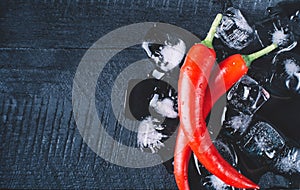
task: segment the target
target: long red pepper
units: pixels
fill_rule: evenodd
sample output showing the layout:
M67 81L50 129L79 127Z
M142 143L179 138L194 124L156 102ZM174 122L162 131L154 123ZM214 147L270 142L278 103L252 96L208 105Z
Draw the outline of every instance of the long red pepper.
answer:
M209 135L203 115L202 116L205 91L207 82L205 74L209 74L212 66L215 61L215 54L212 48L212 40L213 36L209 32L210 41L203 40L205 43L194 45L187 55L185 62L181 70L179 81L179 110L181 122L180 128L190 140L189 145L193 150L198 159L210 172L231 185L241 188L257 188L257 186L252 182L239 173L221 157L217 150L212 143ZM178 157L175 154L174 167L175 176L179 189L188 189L187 172L187 163L181 159L177 158L182 158L190 157L190 150L186 147L184 147L184 152ZM177 147L180 147L180 139L186 142L183 135L180 133L177 140ZM178 150L174 152L178 155ZM217 26L213 24L212 28ZM178 167L184 167L180 170ZM209 47L205 47L206 44Z
M207 89L206 91L204 107L204 116L208 115L213 104L224 94L243 76L247 73L250 66L253 61L272 51L279 46L275 44L272 44L257 52L247 55L235 54L230 56L221 62L219 64L217 68L212 71L210 78L209 85L210 89Z
M177 185L179 189L184 190L188 190L189 188L188 175L188 166L191 155L191 150L188 144L188 140L183 131L182 126L182 122L179 127L177 136L176 141L174 157L174 174ZM214 21L206 38L200 43L207 47L207 49L211 52L207 54L211 53L213 58L210 63L210 65L214 64L216 58L215 52L212 47L212 43L213 37L216 31L216 29L219 24L221 20L222 16L221 14L218 14L214 20Z
M210 90L208 87L206 90L204 106L203 114L205 119L209 112L210 112L211 108L218 98L231 88L233 84L237 82L243 75L247 73L249 67L252 61L274 50L278 46L275 44L273 44L258 52L254 53L250 55L244 55L237 54L229 57L220 63L218 68L213 70L210 80ZM176 180L179 185L179 189L189 189L188 178L188 162L190 158L191 151L188 145L187 147L188 140L184 135L182 130L180 127L178 134L176 147L175 151L174 170L177 175ZM225 182L227 180L221 179ZM212 96L209 95L212 94Z

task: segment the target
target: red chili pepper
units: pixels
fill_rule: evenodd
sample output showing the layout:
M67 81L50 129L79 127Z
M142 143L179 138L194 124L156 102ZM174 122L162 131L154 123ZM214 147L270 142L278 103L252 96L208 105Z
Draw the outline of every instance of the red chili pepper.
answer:
M187 56L185 63L189 63L191 64L186 64L180 69L185 72L180 78L179 82L179 86L182 86L181 90L179 87L178 99L181 104L179 107L180 123L180 129L186 128L186 130L190 132L190 136L186 142L193 139L194 130L192 126L196 126L197 121L191 119L194 115L192 110L201 110L195 105L200 105L202 100L204 96L205 89L207 85L207 81L205 75L204 76L205 71L210 71L215 60L213 55L208 48L201 44L197 44L192 47ZM183 178L180 177L178 171L179 167L177 166L185 163L188 164L185 160L178 160L175 154L174 165L174 171L176 180L178 184L179 189L181 189L182 182L187 182L187 175ZM206 67L201 69L192 60L194 59L189 57L190 52L200 52L195 55L202 55L202 57L198 57L201 61ZM177 138L176 147L181 146L181 143ZM182 95L181 91L185 91L187 95ZM186 169L185 173L187 173L187 165L181 169ZM185 133L181 133L182 137L184 138ZM190 152L188 155L183 155L190 157ZM198 116L194 118L200 119ZM183 86L187 87L185 90ZM187 114L181 114L185 112ZM190 148L187 145L186 148ZM188 185L188 183L184 185Z
M232 87L232 85L238 81L243 75L247 73L249 67L252 61L275 49L278 45L272 44L272 45L256 53L250 55L244 56L237 54L229 57L220 63L218 68L214 69L210 78L210 90L208 87L206 90L203 114L205 119L212 107L212 106L217 100L221 96L228 90ZM181 187L178 189L189 189L188 178L188 163L191 154L191 150L187 144L189 140L185 137L181 128L179 128L176 145L175 151L174 166L175 173L177 173L177 178L180 178L177 181ZM223 179L221 178L224 182L229 181L229 185L232 181L232 176L228 176L231 178ZM243 184L249 186L246 188L258 188L258 186L254 186L253 182L251 187L246 184ZM209 95L212 94L212 97Z
M268 53L272 51L279 46L275 44L272 44L257 52L247 55L235 54L230 56L221 62L219 64L217 68L212 71L209 84L210 89L207 87L206 91L204 106L204 113L205 117L210 111L213 104L224 94L243 76L247 73L250 66L253 61Z
M174 174L177 185L179 189L180 190L189 190L188 173L188 166L192 151L188 144L188 140L184 133L181 124L178 129L178 133L177 135L175 148L174 155Z
M188 166L190 157L192 152L188 144L188 140L184 133L182 128L182 124L181 123L178 130L178 134L176 139L176 143L174 157L174 173L176 182L179 189L189 189L188 176ZM194 46L196 46L200 47L201 46L207 53L212 55L209 64L211 67L214 63L216 58L215 52L212 47L212 43L213 37L216 31L217 26L218 26L222 16L221 14L218 14L214 21L208 34L206 39L200 43L203 45L198 44ZM205 56L204 52L199 52L200 56ZM188 54L188 55L191 54L191 49ZM198 51L196 54L198 55ZM210 70L207 71L210 72ZM207 48L204 47L206 46ZM200 54L202 53L203 55Z
M214 96L210 97L210 91L207 87L205 97L204 107L203 114L205 119L210 111L212 106L218 98L222 95L236 82L247 72L251 62L261 56L271 51L278 46L274 44L256 53L246 56L242 56L238 54L231 56L219 64L220 69L215 69L212 75L212 81L211 90L213 95ZM174 169L176 180L180 189L189 189L187 172L189 157L190 159L191 151L187 144L188 140L184 135L181 126L179 129L176 146L175 152ZM250 181L246 180L246 184L241 185L249 186L245 188L259 188ZM232 183L232 176L224 176L228 179L221 179L226 182L229 179L228 185ZM250 183L250 187L247 183ZM234 185L237 186L237 184Z
M203 115L203 111L204 97L207 84L207 79L216 58L213 50L212 49L212 39L216 28L221 20L214 19L217 23L214 22L206 40L200 44L194 45L188 53L183 66L181 69L179 80L178 98L179 102L179 112L181 124L180 127L183 130L189 141L189 146L191 147L199 161L213 174L230 184L242 188L258 188L255 184L236 171L234 168L225 161L214 146L210 138ZM182 171L177 171L178 164L182 164L181 160L175 159L174 163L176 180L180 189L188 188L188 183L184 180L187 180L187 175L179 176L177 172L181 172ZM188 167L184 164L182 172L186 172ZM185 154L182 156L190 156L190 154Z

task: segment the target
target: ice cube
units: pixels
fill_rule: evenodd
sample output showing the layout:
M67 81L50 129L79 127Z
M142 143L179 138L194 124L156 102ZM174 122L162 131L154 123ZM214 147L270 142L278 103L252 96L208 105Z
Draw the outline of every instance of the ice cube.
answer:
M262 156L270 160L274 158L279 155L280 151L284 148L285 144L285 140L284 139L269 123L262 121L258 121L252 126L250 126L250 129L241 140L239 143L242 148L243 149L250 154L255 155Z
M293 148L287 148L282 155L279 156L275 165L276 169L281 173L296 174L300 175L300 149L295 147Z
M170 71L180 64L183 59L185 55L186 47L185 43L180 39L179 38L177 44L172 44L167 41L163 42L166 44L159 46L159 48L155 50L152 53L149 42L144 42L142 45L143 49L146 51L148 56L154 61L156 65L161 71L168 72Z
M288 44L289 42L290 36L291 34L285 31L283 28L279 29L276 28L272 34L272 42L281 46L284 45Z
M173 118L177 118L178 114L174 109L174 101L169 98L164 98L163 100L159 100L159 95L155 93L149 104L156 112L164 117Z
M242 113L238 113L238 115L234 115L229 117L226 117L225 121L223 122L223 126L227 132L228 131L230 134L231 135L236 134L240 135L244 133L250 124L252 120L253 115L244 114Z
M291 189L290 185L291 183L290 179L288 179L280 175L277 175L272 172L268 172L263 175L262 176L259 181L258 185L259 185L261 189L286 189L290 188Z
M143 150L143 148L150 148L151 152L153 153L157 152L160 148L164 147L164 145L162 141L163 138L168 137L160 132L160 131L164 129L163 127L158 120L149 116L142 121L140 122L137 135L137 143L139 147Z
M298 62L298 65L295 59L287 59L282 63L284 64L285 72L286 72L288 76L285 83L287 88L292 90L296 92L299 92L300 90L300 67Z
M248 114L253 115L270 97L269 93L261 86L259 85L257 81L246 75L240 79L230 90L227 95L228 105L230 107L241 113Z
M249 25L239 9L233 8L234 7L229 7L226 11L219 26L217 30L217 36L221 39L224 44L233 49L240 50L244 48L254 40L254 31Z
M175 118L175 113L177 117L177 93L175 89L171 85L164 81L151 78L143 80L141 79L134 79L129 81L127 91L125 112L126 116L132 119L140 120L140 121L151 115L157 117L155 118L159 118L166 117Z
M300 56L294 53L288 52L286 53L282 53L273 58L273 66L274 68L272 74L270 78L270 86L272 90L282 94L300 94Z
M266 46L272 43L274 43L278 45L280 49L280 52L283 48L284 49L295 46L297 42L297 30L294 26L295 22L287 18L273 17L275 18L268 18L256 23L255 28L255 33L257 38L259 39L262 46Z
M156 25L150 29L145 38L145 40L142 44L142 47L145 51L150 59L156 64L157 68L152 76L161 78L164 72L168 72L172 70L176 67L182 62L186 52L186 46L185 42L181 39L172 31L165 31L161 28Z

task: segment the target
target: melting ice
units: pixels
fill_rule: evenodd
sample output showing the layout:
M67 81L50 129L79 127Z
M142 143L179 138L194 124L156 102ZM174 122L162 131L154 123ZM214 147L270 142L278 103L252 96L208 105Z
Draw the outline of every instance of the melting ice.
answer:
M158 113L164 117L172 118L176 118L178 115L178 114L174 109L174 102L169 98L164 98L163 100L159 100L159 95L157 94L155 94L151 100L150 102L150 106Z
M254 114L270 97L269 93L262 87L259 85L257 81L256 81L247 75L243 77L232 87L227 96L227 98L229 105L230 106L237 111L246 114Z
M158 46L158 48L154 50L155 49L150 48L151 44L151 42L144 42L142 43L142 47L146 52L149 58L151 58L156 64L156 65L161 71L166 72L170 71L180 64L183 59L185 55L186 50L186 46L184 42L180 39L177 39L177 43L175 44L171 44L167 39L162 45Z
M292 174L292 173L296 173L300 174L300 149L295 148L291 148L293 149L288 150L287 155L284 156L279 158L276 164L276 167L280 172Z
M273 159L278 153L285 145L285 142L282 136L269 124L266 122L260 121L255 124L255 125L251 126L250 131L243 137L241 145L246 149L247 152L257 154L255 155L260 155L265 156L270 159Z
M253 41L254 37L254 31L249 25L239 9L236 9L232 7L231 7L227 9L217 30L217 35L222 41L225 44L230 48L240 50L246 47L249 43Z
M168 137L159 132L161 130L163 130L163 127L160 125L158 120L153 118L150 116L141 121L138 128L137 141L138 145L141 149L144 148L150 148L151 152L153 153L157 152L157 150L165 146L164 145L161 141L162 139L163 138Z

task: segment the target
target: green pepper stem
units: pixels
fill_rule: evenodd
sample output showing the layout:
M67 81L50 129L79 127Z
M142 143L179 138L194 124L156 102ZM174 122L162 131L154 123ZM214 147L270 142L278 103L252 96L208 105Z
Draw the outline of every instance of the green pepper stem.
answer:
M253 61L269 53L278 47L278 45L274 43L266 47L261 50L256 52L249 55L243 55L243 58L246 62L247 67L249 67Z
M222 14L219 13L215 18L208 33L206 37L206 38L200 43L208 47L209 48L213 48L212 41L213 43L214 36L216 32L217 28L218 27L220 23L222 18Z

